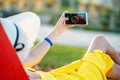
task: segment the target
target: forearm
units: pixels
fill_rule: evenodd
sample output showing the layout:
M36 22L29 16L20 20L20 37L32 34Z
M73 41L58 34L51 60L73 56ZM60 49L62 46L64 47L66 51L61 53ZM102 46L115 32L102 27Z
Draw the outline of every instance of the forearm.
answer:
M50 48L51 47L49 43L44 40L42 40L42 41L38 43L38 45L33 48L29 54L27 58L23 63L24 66L30 67L34 66L34 65L39 63L42 59L46 53L47 53ZM58 33L55 28L50 34L48 34L47 38L48 38L54 43L56 40L60 35L61 34L63 33Z

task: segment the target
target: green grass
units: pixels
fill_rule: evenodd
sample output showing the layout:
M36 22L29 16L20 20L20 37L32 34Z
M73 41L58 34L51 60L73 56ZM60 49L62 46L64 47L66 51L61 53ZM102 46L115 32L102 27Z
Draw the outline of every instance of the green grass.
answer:
M62 66L71 62L79 59L83 57L83 56L87 50L87 48L79 47L68 46L55 44L52 48L51 46L51 48L47 53L42 60L38 65L42 68L44 69L48 67L55 68ZM38 42L35 43L35 44L36 45Z
M58 45L54 45L48 52L39 64L40 66L44 68L49 67L55 68L58 67L62 66L71 62L79 59L83 56L87 49L86 48L74 47L70 46Z

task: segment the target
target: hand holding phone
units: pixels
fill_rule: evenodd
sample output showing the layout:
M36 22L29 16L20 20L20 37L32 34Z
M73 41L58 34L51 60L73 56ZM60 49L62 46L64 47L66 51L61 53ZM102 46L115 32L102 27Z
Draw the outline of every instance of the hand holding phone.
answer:
M65 13L65 17L67 17L69 19L65 21L65 24L68 25L87 25L88 23L88 17L86 12L76 12L72 13Z

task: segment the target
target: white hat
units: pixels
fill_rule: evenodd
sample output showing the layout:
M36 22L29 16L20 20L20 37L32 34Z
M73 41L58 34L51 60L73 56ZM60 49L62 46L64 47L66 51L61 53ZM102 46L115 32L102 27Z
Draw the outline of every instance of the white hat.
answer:
M29 52L34 42L35 41L38 34L41 23L40 25L40 19L35 13L29 12L25 12L23 13L22 13L12 16L5 18L0 18L0 22L1 22L4 28L6 33L7 33L9 40L10 38L11 43L14 47L16 50L21 61L23 61L25 59Z

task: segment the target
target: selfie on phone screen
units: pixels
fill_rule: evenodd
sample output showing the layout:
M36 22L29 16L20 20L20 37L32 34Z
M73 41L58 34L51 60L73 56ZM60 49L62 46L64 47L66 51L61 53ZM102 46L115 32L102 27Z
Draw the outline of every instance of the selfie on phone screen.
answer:
M80 13L65 13L65 18L66 16L69 20L66 21L65 24L72 25L87 25L87 14L86 13L82 13L78 12Z

